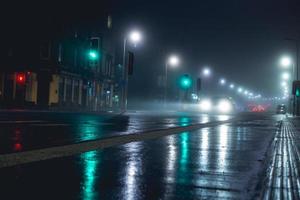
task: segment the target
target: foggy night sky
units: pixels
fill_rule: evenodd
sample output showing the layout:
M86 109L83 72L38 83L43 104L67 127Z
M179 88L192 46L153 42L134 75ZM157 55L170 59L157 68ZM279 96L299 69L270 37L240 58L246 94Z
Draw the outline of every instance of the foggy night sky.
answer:
M43 2L33 7L28 4L18 6L10 5L4 14L12 17L6 19L12 20L24 25L21 18L31 15L33 19L41 14L58 18L62 17L66 23L72 23L77 20L82 21L100 18L102 10L108 13L112 13L114 29L120 37L118 55L122 50L122 33L126 31L125 27L132 28L136 27L142 30L144 34L144 41L133 50L136 55L134 74L130 79L130 95L135 96L143 95L145 91L150 94L154 92L152 86L155 82L157 75L163 73L165 60L170 53L175 53L181 56L182 62L179 69L169 70L171 80L183 73L190 73L196 78L204 66L210 66L213 70L215 80L203 81L204 88L214 90L218 87L215 83L221 76L238 84L267 96L280 94L280 70L278 62L281 55L286 54L295 55L295 44L284 39L287 38L299 38L300 26L300 3L295 0L274 0L270 1L260 0L229 0L225 1L217 0L181 1L151 1L116 0L112 1L83 1L79 3L70 2L50 3ZM10 24L5 20L4 26Z

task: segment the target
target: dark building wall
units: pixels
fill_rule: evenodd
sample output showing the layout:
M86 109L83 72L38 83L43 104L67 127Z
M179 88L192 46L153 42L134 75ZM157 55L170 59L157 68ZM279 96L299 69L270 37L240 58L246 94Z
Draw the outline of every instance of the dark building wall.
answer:
M65 19L59 20L55 18L48 18L44 15L41 15L41 19L36 19L29 16L22 20L25 24L28 22L26 28L19 21L19 26L10 26L5 38L7 39L0 48L4 52L1 56L0 65L0 73L5 74L19 72L33 72L37 74L37 79L38 83L37 90L37 103L41 105L48 105L51 92L48 91L53 89L53 74L59 74L58 80L63 83L67 82L72 84L65 85L57 83L58 87L57 94L59 98L59 102L73 102L73 98L78 99L80 95L82 105L89 105L88 101L95 102L94 98L98 98L99 105L110 106L111 103L104 102L108 99L112 99L113 90L114 64L115 55L112 30L107 28L107 16L103 17L100 24L92 22L88 23L72 20L64 23ZM87 57L87 51L90 47L91 43L90 39L94 37L99 38L100 43L99 50L101 54L101 58L96 68L90 67ZM92 91L98 91L98 97L94 92L92 97L88 97L89 93L89 83L93 83L94 87ZM10 87L14 87L7 80L3 90L12 91ZM13 94L9 94L9 92L5 92L5 99L15 98ZM81 85L81 92L75 89ZM67 94L62 95L63 91ZM106 93L107 89L110 93Z

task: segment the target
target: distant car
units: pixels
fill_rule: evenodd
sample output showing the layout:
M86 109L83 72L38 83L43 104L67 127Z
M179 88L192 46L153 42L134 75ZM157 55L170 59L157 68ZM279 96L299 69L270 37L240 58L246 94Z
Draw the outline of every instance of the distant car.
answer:
M285 105L283 104L279 105L278 104L276 111L277 114L286 114L287 110Z
M232 113L235 109L235 108L234 104L230 98L224 97L214 97L212 98L204 98L200 100L199 104L200 112L209 113L228 114Z

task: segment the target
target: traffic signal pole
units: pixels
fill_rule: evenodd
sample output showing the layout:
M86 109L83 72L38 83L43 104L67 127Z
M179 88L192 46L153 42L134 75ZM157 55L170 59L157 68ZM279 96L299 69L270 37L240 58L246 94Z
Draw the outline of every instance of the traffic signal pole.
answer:
M123 46L123 62L122 60L123 69L122 86L123 84L122 91L122 109L121 107L122 112L126 112L127 110L127 102L128 86L128 69L126 63L126 51L127 39L125 36Z
M167 79L168 72L167 74L168 66L168 62L166 62L165 67L165 80L164 95L164 108L166 108L167 94L167 87L168 77Z

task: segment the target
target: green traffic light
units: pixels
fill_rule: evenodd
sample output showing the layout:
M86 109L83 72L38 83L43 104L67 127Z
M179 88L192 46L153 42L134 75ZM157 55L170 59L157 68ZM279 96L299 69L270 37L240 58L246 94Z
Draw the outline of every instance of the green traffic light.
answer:
M89 59L92 60L97 60L99 56L98 52L95 50L89 50L88 55Z
M192 81L190 77L186 75L185 75L181 77L180 81L180 85L182 89L189 89L191 87L192 83Z
M296 90L296 97L299 97L300 95L300 89L298 87Z

